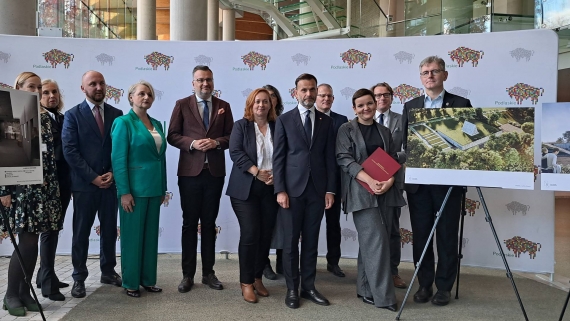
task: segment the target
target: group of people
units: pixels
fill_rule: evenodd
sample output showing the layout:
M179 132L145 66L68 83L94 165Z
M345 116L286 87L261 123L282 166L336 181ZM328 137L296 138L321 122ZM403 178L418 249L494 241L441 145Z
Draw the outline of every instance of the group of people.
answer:
M243 118L234 122L230 104L214 96L214 77L210 67L198 65L192 70L194 94L177 101L166 133L159 122L147 114L155 98L153 86L144 80L132 85L127 94L132 110L126 114L104 102L106 84L102 74L93 70L84 74L81 87L86 99L62 115L63 103L56 82L26 72L18 77L15 88L40 92L42 119L41 127L42 141L48 148L43 151L44 185L1 187L0 194L4 209L10 211L12 224L18 234L28 274L32 274L36 259L38 235L41 234L41 264L38 280L43 295L53 300L64 300L58 288L68 285L59 281L54 272L54 261L57 238L72 192L74 208L72 254L74 283L71 293L73 297L85 297L86 263L90 231L97 213L101 224L101 282L123 287L128 296L141 297L140 286L149 292L162 292L157 285L158 220L167 187L165 151L167 143L180 150L177 174L182 212L182 278L177 291L184 293L192 290L197 266L198 229L201 235L202 283L217 291L225 288L214 272L217 217L225 179L225 150L229 148L229 155L233 164L226 191L240 226L239 257L240 281L244 301L254 303L269 295L261 277L276 278L268 259L270 248L277 248L276 272L284 274L287 288L285 303L288 308L299 308L300 297L324 306L331 304L315 287L318 239L322 218L326 214L327 232L327 270L340 277L346 276L339 266L341 233L340 212L352 213L359 240L357 294L366 303L393 311L397 310L395 288L406 288L407 284L399 277L400 247L399 220L401 207L406 204L403 193L406 189L414 238L413 249L414 263L418 261L449 186L404 184L408 119L407 112L415 108L471 107L469 100L446 92L443 85L448 76L444 61L435 55L424 59L418 68L426 94L405 103L403 115L390 110L394 92L388 83L379 83L368 89L357 90L352 97L352 107L355 117L350 119L331 110L334 101L333 88L305 72L296 78L294 94L299 105L284 114L280 91L270 85L253 90L246 99ZM418 273L420 288L414 296L414 302L447 305L457 271L458 227L460 212L461 188L455 188L449 198L437 228L438 267L435 271L433 246L429 247ZM14 316L36 309L14 255L10 263L8 287L3 305ZM377 181L363 170L362 163L380 147L403 167L387 181ZM120 213L121 241L121 276L115 272L115 255L117 207ZM433 295L432 285L435 281L438 291ZM373 195L360 184L367 184Z

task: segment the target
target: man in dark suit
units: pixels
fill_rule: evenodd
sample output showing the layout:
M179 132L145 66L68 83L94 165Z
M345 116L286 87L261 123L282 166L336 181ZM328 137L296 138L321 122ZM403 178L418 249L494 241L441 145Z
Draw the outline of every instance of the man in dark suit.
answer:
M100 224L100 249L101 283L112 284L118 286L122 285L121 277L115 272L116 260L117 223L117 193L113 178L111 162L111 143L110 130L115 118L123 115L122 111L104 102L106 91L105 79L101 73L94 71L88 71L83 75L81 88L87 98L80 104L66 112L62 132L62 142L65 158L70 167L71 175L74 213L73 218L72 259L74 270L72 275L75 282L71 292L73 297L80 298L86 295L84 282L88 275L88 270L86 264L88 254L89 236L97 213Z
M418 272L419 289L414 296L414 301L418 303L428 302L433 293L432 286L434 279L438 290L431 300L433 304L442 306L448 304L450 300L450 292L452 288L457 274L458 253L458 228L460 219L462 187L454 187L442 212L436 231L438 258L437 273L435 272L433 246L429 247ZM450 186L406 184L406 189L414 240L413 245L413 252L414 262L417 263L426 244L435 220L435 214L440 208ZM473 107L468 99L444 91L444 82L448 76L443 59L436 56L431 56L424 59L420 64L420 78L425 89L425 94L404 104L403 117L404 128L408 129L408 112L413 109L420 108L434 108ZM407 149L407 130L404 130L404 148Z
M341 277L345 277L343 270L338 266L341 255L341 228L340 223L341 205L340 192L341 188L340 184L340 169L337 164L336 175L337 184L334 196L334 202L331 208L325 210L326 226L327 252L327 270L336 276ZM333 122L333 135L335 143L339 127L348 121L347 117L331 111L334 100L333 89L329 84L320 84L317 89L316 106L317 110L323 113L331 118Z
M402 115L391 110L391 106L393 99L393 90L388 83L382 82L373 86L371 90L374 94L377 104L375 119L378 123L390 129L394 144L398 147L399 153L402 153L404 127L402 123ZM390 237L390 264L394 286L398 288L406 288L407 284L400 277L398 271L398 267L401 257L401 237L399 228L399 221L401 214L401 207L389 207L394 210L386 217L388 222L388 234ZM404 187L404 180L405 172L400 170L397 174L401 178L396 180L396 186L403 195Z
M316 290L314 284L318 250L318 240L320 225L325 209L330 209L334 202L334 193L336 189L336 174L337 170L334 152L335 143L332 119L317 110L314 105L317 94L317 80L312 74L302 74L295 81L295 94L299 103L297 108L281 115L277 120L274 139L274 156L273 161L274 183L277 200L282 209L281 221L284 233L283 268L288 290L285 301L286 305L291 308L298 308L299 304L299 238L302 232L300 267L301 273L301 296L321 305L329 305L329 301Z
M230 107L228 103L213 96L214 86L213 73L208 66L197 65L193 71L193 82L194 94L190 96L177 101L171 117L167 139L170 144L180 150L178 170L178 182L183 215L182 238L182 262L183 278L177 289L182 293L190 291L194 283L193 279L196 272L197 240L198 221L201 225L202 282L213 289L222 290L224 286L217 278L213 269L215 260L216 224L225 175L225 151L229 146L229 139L234 122Z

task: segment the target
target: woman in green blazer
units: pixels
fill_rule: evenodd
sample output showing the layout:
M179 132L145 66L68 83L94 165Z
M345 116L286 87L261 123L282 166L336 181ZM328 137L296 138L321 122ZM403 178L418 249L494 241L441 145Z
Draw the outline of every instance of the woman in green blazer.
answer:
M162 126L158 121L148 115L147 111L151 107L155 97L152 85L145 81L140 81L129 88L128 97L132 110L126 115L116 118L113 124L111 132L112 140L112 165L120 203L121 251L122 286L126 289L126 294L132 297L140 297L139 285L149 292L162 292L161 288L156 287L159 222L160 206L164 200L166 189L166 162L165 158L166 142Z

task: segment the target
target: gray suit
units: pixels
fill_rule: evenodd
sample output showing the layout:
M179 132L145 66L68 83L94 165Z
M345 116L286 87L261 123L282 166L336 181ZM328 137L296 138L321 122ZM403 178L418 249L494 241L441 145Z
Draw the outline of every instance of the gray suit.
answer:
M357 289L357 294L366 297L373 297L376 307L385 307L396 303L395 293L390 271L390 261L389 238L386 226L390 226L391 215L386 215L391 208L405 205L401 192L396 188L392 188L382 195L378 196L371 194L356 181L356 176L362 169L361 165L368 157L365 141L359 129L356 118L340 127L337 137L336 148L337 162L341 169L341 196L345 212L353 212L353 218L358 234L359 243ZM380 124L375 123L384 143L384 150L395 159L402 163L406 160L404 156L400 161L397 152L402 148L396 146L388 129Z

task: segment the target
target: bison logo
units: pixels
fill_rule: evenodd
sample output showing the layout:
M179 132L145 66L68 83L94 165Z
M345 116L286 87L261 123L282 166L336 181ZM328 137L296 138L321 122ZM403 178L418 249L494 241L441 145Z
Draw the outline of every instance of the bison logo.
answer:
M469 215L470 216L474 216L476 209L479 209L480 205L480 202L467 198L466 199L466 205L465 203L466 210Z
M405 61L407 61L410 65L415 55L407 52L401 51L395 54L394 55L395 59L399 61L400 65L401 64Z
M527 84L522 83L518 83L511 87L506 88L506 91L511 98L515 98L516 102L520 105L525 99L530 99L532 104L537 104L539 97L543 95L545 89L531 86Z
M289 93L291 97L291 98L296 99L295 92L296 88L294 87L290 89L289 88Z
M164 92L155 88L154 90L155 92L156 99L161 100L164 93Z
M205 65L210 66L210 65L214 58L203 55L198 55L200 56L194 57L195 62L200 65Z
M100 225L98 225L94 227L94 229L97 235L100 236L101 234ZM117 241L121 240L120 239L120 226L117 226Z
M454 87L450 90L448 91L451 93L460 96L465 97L469 95L471 91L467 89L464 89L460 87Z
M222 229L221 226L216 226L215 228L215 232L216 238L218 237L216 236L220 234ZM198 224L197 232L201 237L201 224Z
M250 88L248 88L242 91L242 93L243 97L247 97L253 90Z
M9 238L9 233L7 232L4 232L0 233L0 244L2 244L3 240Z
M46 62L50 63L51 67L55 69L58 64L63 63L65 69L69 68L70 62L74 60L74 56L73 54L69 54L57 49L53 49L49 51L42 54Z
M4 61L4 63L7 63L11 56L11 54L0 51L0 60Z
M404 228L400 228L401 244L402 249L404 246L404 244L409 244L413 245L413 232Z
M405 84L401 84L394 88L394 96L399 98L401 104L403 104L407 101L420 96L423 94L423 88L418 88Z
M174 193L166 191L168 192L165 193L165 199L164 197L163 205L164 207L168 207L169 205L169 201L173 198L173 194Z
M214 96L218 98L220 98L222 93L221 90L215 90L212 92L212 96ZM192 93L195 94L195 92L193 89Z
M249 70L254 70L254 67L259 65L261 68L261 70L265 70L267 65L270 61L271 57L268 55L264 55L254 51L250 51L249 53L241 57L242 60L245 66L246 65L251 69Z
M514 215L515 215L519 212L520 212L524 215L523 216L527 214L527 211L531 210L529 205L525 205L521 203L515 201L509 202L511 203L506 204L507 209Z
M115 57L104 53L101 53L95 57L97 61L101 63L101 65L105 65L107 62L110 67L115 59Z
M356 91L355 89L348 87L346 87L340 90L341 95L345 97L345 99L349 99L353 96Z
M360 64L362 68L366 68L367 63L371 58L371 54L369 53L365 53L355 49L349 49L349 50L340 54L341 59L344 63L348 64L348 67L352 69L353 68L355 64Z
M521 253L528 253L531 259L535 259L536 255L536 252L540 251L541 245L540 243L536 243L519 236L515 236L511 239L503 240L508 250L514 252L515 257L519 258Z
M516 58L517 63L518 62L523 58L525 58L527 62L528 61L530 60L534 53L534 50L527 50L523 48L517 48L509 52L510 53L512 58Z
M106 86L105 102L112 98L113 99L115 104L117 104L121 101L120 100L124 93L124 91L123 89L119 89L109 85Z
M343 228L341 231L341 235L343 236L345 241L349 239L350 238L354 241L356 241L357 236L357 232L348 228Z
M452 61L456 62L459 66L459 67L463 67L464 63L470 61L472 62L472 66L475 67L477 66L480 59L482 59L484 52L475 50L465 47L458 47L457 49L447 52Z
M293 62L295 62L298 67L302 62L306 66L310 60L311 57L309 56L304 55L300 53L298 53L291 57Z
M153 70L157 70L158 66L164 66L165 70L169 70L170 64L174 62L174 57L172 56L168 56L164 54L155 51L148 55L145 55L144 58L147 64L151 66Z
M13 87L7 84L3 83L0 82L0 88L8 88L13 89Z

